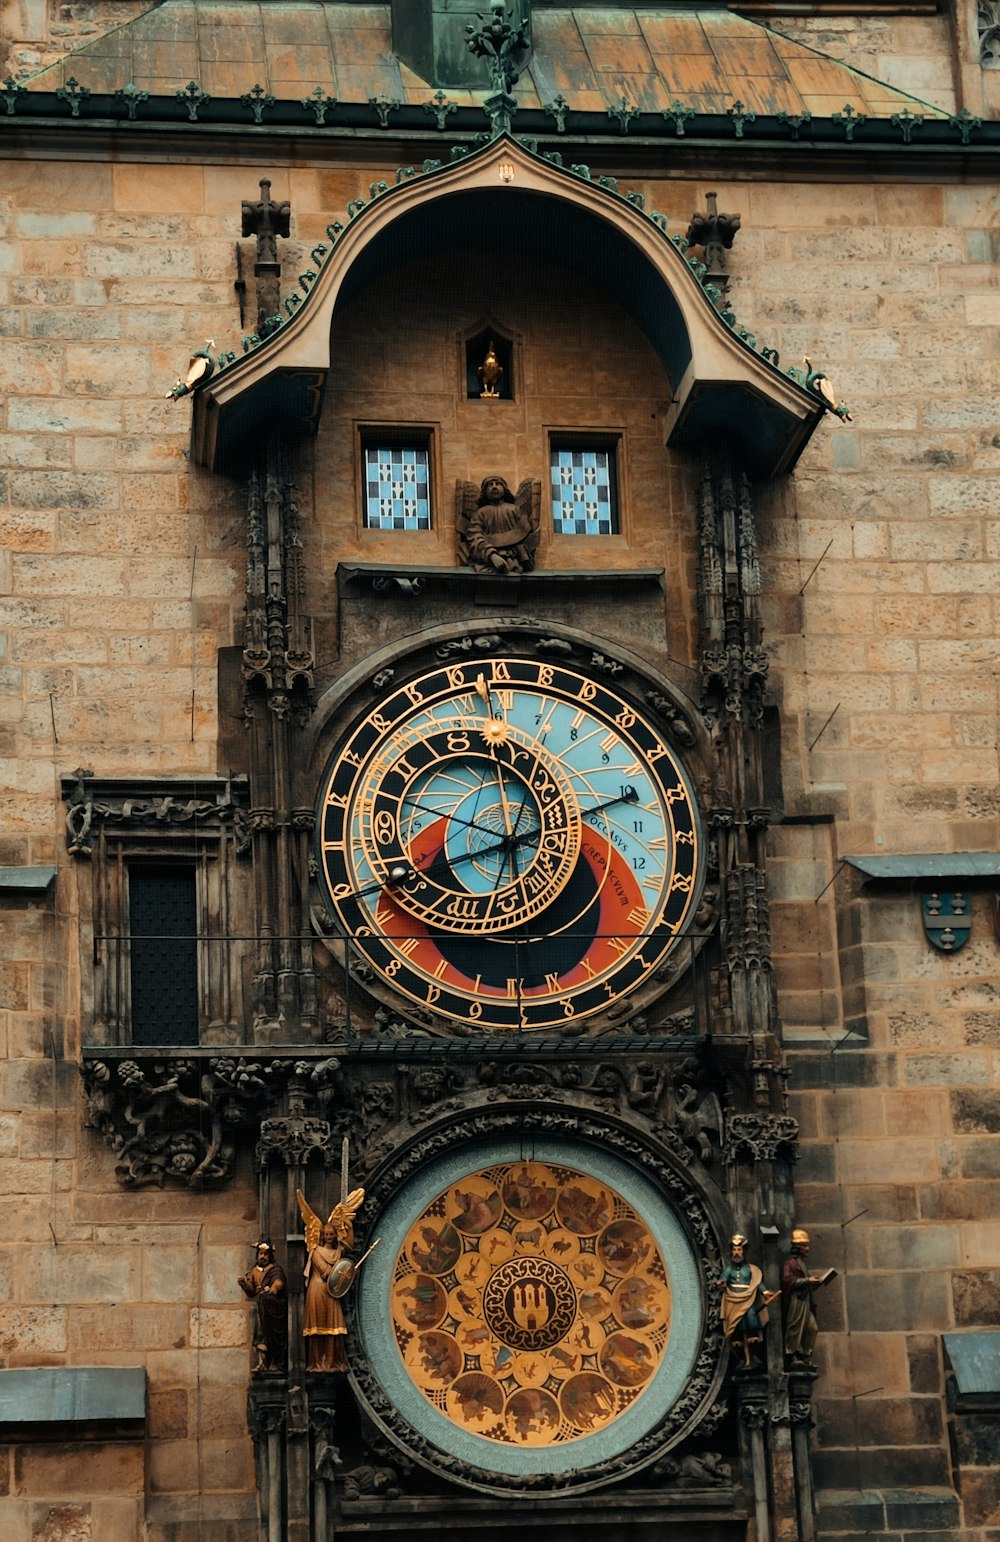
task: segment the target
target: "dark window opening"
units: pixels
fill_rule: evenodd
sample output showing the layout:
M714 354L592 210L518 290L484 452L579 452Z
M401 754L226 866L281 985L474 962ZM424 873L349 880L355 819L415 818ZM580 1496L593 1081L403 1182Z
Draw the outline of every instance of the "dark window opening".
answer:
M138 1045L184 1046L198 1044L197 903L195 870L192 864L129 863L129 891L132 1042Z

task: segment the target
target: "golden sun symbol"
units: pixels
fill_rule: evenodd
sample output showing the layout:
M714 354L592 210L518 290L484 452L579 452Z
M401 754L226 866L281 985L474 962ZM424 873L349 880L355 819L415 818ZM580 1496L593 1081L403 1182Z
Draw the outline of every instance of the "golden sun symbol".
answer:
M505 743L509 736L509 728L506 722L498 718L490 718L482 727L483 737L488 745L497 745Z

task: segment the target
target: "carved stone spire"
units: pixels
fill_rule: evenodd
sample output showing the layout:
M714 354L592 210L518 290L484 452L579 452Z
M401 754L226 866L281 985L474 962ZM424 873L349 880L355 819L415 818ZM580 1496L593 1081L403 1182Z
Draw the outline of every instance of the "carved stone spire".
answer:
M242 236L256 238L257 250L254 268L257 298L257 331L261 331L266 320L278 313L280 298L280 265L277 252L277 237L287 238L290 233L290 205L289 201L273 202L270 197L270 179L260 179L261 198L257 201L242 201Z

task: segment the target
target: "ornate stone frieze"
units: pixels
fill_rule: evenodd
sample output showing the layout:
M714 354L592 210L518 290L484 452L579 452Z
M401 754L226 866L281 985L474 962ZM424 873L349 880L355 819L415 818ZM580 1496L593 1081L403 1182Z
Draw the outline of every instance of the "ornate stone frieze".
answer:
M258 1166L264 1167L272 1157L277 1157L288 1166L304 1164L312 1152L325 1150L330 1136L330 1127L327 1121L309 1116L293 1115L263 1120L260 1125L260 1137L257 1144L256 1155Z
M165 1186L168 1181L190 1187L221 1183L231 1176L238 1134L252 1129L261 1109L277 1095L281 1085L281 1070L275 1064L228 1058L169 1057L138 1051L130 1059L87 1057L81 1066L87 1109L87 1124L101 1134L115 1155L116 1178L124 1187Z
M91 857L94 843L101 833L113 830L122 834L197 830L201 837L231 828L238 855L249 851L249 820L245 778L215 779L143 779L98 777L91 771L81 767L63 780L67 850L77 858Z
M742 1113L730 1115L725 1122L724 1155L726 1163L734 1163L740 1160L759 1161L796 1160L799 1129L796 1119L784 1114Z

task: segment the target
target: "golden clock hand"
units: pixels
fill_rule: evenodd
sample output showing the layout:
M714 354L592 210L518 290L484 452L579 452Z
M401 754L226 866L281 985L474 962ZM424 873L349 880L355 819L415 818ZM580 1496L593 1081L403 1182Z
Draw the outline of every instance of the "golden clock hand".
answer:
M507 844L506 854L509 859L512 879L517 879L518 871L514 849L511 843L514 833L510 815L509 803L502 768L499 760L495 760L498 781L500 792L503 819ZM502 878L504 863L500 863L500 876Z
M386 879L374 882L340 897L346 900L359 899L397 887L415 878L426 877L436 877L470 861L477 861L495 854L516 848L539 836L539 830L530 830L521 835L513 835L491 845L453 859L439 858L428 867L399 863L390 868Z
M402 884L414 877L426 876L434 877L470 861L480 860L500 852L512 853L539 835L538 830L530 830L518 835L515 825L502 840L474 852L452 859L439 859L426 868L400 864L392 867L386 880L373 883L345 897L350 899L361 898ZM637 802L639 796L636 787L629 785L624 793L581 812L581 821L620 803ZM521 804L521 812L529 806L526 801ZM521 816L519 811L518 824Z
M480 672L476 678L474 687L477 693L486 704L492 717L501 718L502 714L493 707L492 692L486 681L484 674Z

